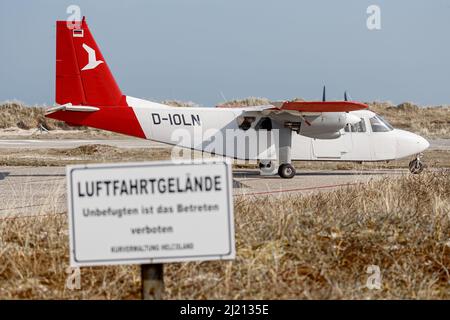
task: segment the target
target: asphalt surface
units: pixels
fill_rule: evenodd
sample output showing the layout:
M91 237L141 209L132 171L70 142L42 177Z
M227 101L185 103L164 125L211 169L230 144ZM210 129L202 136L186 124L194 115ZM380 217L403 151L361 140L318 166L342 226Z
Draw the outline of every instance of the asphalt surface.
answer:
M6 167L0 167L0 219L18 216L63 213L67 211L66 194L66 179L64 167ZM263 177L259 175L257 170L235 170L233 176L234 181L233 185L235 196L254 197L269 195L278 196L286 194L320 192L341 188L350 185L356 185L374 179L379 179L386 176L409 174L406 170L375 170L365 171L343 170L334 171L328 170L300 170L293 179L282 179L277 176L269 176Z

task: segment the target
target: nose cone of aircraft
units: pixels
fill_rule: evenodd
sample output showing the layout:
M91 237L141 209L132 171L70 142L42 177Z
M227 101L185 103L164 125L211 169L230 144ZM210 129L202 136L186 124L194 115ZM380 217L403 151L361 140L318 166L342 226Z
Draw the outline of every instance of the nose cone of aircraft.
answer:
M430 145L428 141L422 137L416 134L407 131L401 130L397 130L397 158L401 158L421 153L422 152L427 149Z

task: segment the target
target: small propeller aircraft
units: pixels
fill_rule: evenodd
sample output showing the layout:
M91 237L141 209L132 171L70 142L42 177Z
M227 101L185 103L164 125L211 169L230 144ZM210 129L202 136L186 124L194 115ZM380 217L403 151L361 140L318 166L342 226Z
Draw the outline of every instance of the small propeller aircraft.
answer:
M278 174L283 178L292 178L296 173L291 160L330 161L386 161L416 155L410 166L411 173L419 173L424 168L419 156L430 144L422 137L406 131L394 129L379 116L369 110L366 104L350 100L345 92L344 101L326 101L324 86L322 101L280 101L258 106L246 107L223 107L209 108L199 107L179 108L123 95L90 31L84 17L80 22L72 24L60 20L56 24L56 106L47 110L46 116L76 126L87 126L209 153L238 159L259 161L260 173L264 175Z

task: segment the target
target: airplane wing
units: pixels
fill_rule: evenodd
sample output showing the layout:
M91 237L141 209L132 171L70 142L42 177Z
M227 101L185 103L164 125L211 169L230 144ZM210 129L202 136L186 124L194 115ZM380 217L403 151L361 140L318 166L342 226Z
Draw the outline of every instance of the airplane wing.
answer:
M255 119L255 113L270 117L284 117L277 119L282 121L285 127L289 127L298 132L300 132L301 121L305 123L308 128L301 130L304 135L313 134L317 137L324 137L324 133L333 133L328 137L335 137L337 132L347 124L354 124L361 121L360 117L350 113L350 111L360 110L368 108L366 104L350 101L281 101L279 102L272 102L266 105L243 107L234 106L229 108L236 108L243 112L240 125L249 128ZM225 106L218 106L222 108L228 108ZM288 117L282 115L286 113Z
M230 106L218 106L218 108L237 108L245 112L260 112L268 110L279 111L280 109L276 106L272 104L266 104L268 105L249 106L244 107L236 106L228 107Z
M368 105L359 102L345 101L288 101L284 102L278 102L272 103L276 106L278 105L280 110L289 110L301 112L346 112L364 109L368 108Z
M300 113L312 113L335 112L346 112L365 109L368 108L368 105L359 102L347 101L280 101L276 102L272 102L268 105L252 106L245 107L235 106L231 107L225 106L217 106L220 108L238 108L242 110L247 112L270 111L296 111Z

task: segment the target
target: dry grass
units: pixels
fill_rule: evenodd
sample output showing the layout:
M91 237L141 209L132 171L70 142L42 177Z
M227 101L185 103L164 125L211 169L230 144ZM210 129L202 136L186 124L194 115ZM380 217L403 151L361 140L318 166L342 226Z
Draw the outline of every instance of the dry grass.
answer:
M220 104L219 105L219 106L224 107L238 107L255 106L268 104L270 103L269 99L265 98L255 97L249 97L247 98L241 99L237 99L224 102Z
M21 129L34 129L41 125L50 130L57 129L62 129L67 130L72 129L64 122L58 121L44 117L45 108L36 106L30 107L26 106L19 102L6 102L0 105L0 128L17 127Z
M195 103L191 101L186 102L177 100L165 100L160 103L176 107L200 107L200 105Z
M237 259L232 262L179 263L165 266L166 298L173 299L256 299L260 298L277 299L285 298L302 299L450 299L450 187L449 170L371 182L359 187L350 187L331 192L306 195L249 198L239 197L235 199L235 214ZM65 214L51 216L0 220L0 298L96 298L116 299L139 298L140 279L138 266L81 268L82 290L65 289L68 248L67 221ZM382 273L382 290L370 290L365 287L367 265L378 265Z
M54 149L4 149L0 157L0 166L59 166L73 164L93 163L116 162L147 161L152 160L165 160L170 159L171 152L171 148L119 148L107 145L99 144L90 144L74 148Z

